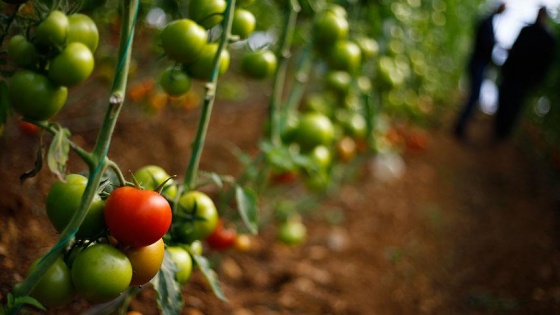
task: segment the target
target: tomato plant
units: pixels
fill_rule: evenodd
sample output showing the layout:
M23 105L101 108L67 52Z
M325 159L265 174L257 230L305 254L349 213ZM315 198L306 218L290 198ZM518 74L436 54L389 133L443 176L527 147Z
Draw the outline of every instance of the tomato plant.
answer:
M331 45L337 41L345 38L348 36L349 28L348 22L345 17L341 14L331 10L325 10L316 14L316 15L313 21L312 33L313 39L317 45L318 48L323 49L327 45Z
M154 190L161 186L164 182L165 183L162 189L162 194L167 198L171 199L175 198L177 191L177 187L174 182L172 178L162 167L155 165L146 165L137 170L133 174L135 179L144 189L149 190Z
M62 258L58 258L50 267L37 284L30 295L39 301L44 307L60 307L69 304L75 296L75 293L70 270ZM39 258L33 262L29 269L28 273L32 272L36 269L37 265L42 258Z
M150 245L142 247L132 247L124 248L123 251L129 260L130 261L133 273L130 285L133 286L143 285L152 279L157 274L161 267L164 259L165 247L163 239L161 239Z
M46 203L46 210L48 218L58 232L61 232L67 225L80 206L81 200L87 184L87 178L78 174L70 174L65 177L65 181L59 181L53 184L48 193ZM76 238L92 238L99 235L105 230L104 215L104 203L100 196L96 195L89 206L87 214L79 229L76 234Z
M190 243L197 240L203 240L214 231L218 223L218 213L215 204L209 196L199 191L191 191L182 195L179 200L179 206L177 216L179 217L178 224L173 228L173 233L179 242L186 243ZM182 217L186 219L181 220Z
M106 224L110 233L120 244L136 247L140 247L150 245L162 238L168 230L171 224L172 214L170 205L164 197L155 191L138 189L134 187L124 186L113 190L106 201L104 215Z
M334 139L335 133L334 126L329 118L324 114L313 112L303 114L299 119L297 127L295 139L294 141L300 145L303 150L310 150L319 145L329 145Z
M328 54L328 60L329 64L332 69L345 71L350 73L354 73L359 70L361 63L361 50L359 46L353 42L348 40L340 40L331 48Z
M35 46L32 42L27 39L23 34L17 34L10 38L6 48L8 56L17 65L23 67L32 67L37 63L39 59L39 55Z
M187 73L196 79L201 80L207 80L211 77L213 70L213 65L214 59L217 54L219 47L217 43L209 43L204 46L200 55L192 62L187 65L186 68ZM225 73L228 70L230 62L230 53L226 50L222 50L220 55L219 62L218 74L221 75Z
M80 296L93 303L100 303L109 301L117 297L128 288L132 278L133 270L130 262L125 254L109 244L95 244L81 251L76 257L71 267L71 276L76 291Z

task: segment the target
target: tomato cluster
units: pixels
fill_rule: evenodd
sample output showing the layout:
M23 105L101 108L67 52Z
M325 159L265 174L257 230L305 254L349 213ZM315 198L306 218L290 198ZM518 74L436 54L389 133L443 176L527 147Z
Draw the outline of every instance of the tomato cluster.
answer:
M8 91L11 105L15 111L28 118L39 120L48 120L59 112L65 104L68 96L68 87L73 87L85 81L92 74L94 67L94 58L93 54L97 48L99 40L99 35L97 27L94 21L86 15L78 13L67 15L63 12L58 10L54 10L41 20L37 27L27 32L12 36L7 45L7 52L9 57L19 68L11 79Z

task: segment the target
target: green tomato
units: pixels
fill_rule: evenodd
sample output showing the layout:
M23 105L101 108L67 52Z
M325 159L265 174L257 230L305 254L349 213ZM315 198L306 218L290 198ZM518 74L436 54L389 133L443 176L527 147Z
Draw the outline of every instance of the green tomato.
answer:
M320 50L336 42L347 37L349 30L349 26L346 18L330 10L325 10L317 13L314 19L312 29L312 34L314 42Z
M177 187L173 179L169 179L172 177L161 167L156 165L147 165L134 172L134 177L143 188L147 190L154 190L158 187L164 182L166 182L163 188L162 193L165 197L172 200L175 198L177 191Z
M35 43L40 46L46 48L50 47L54 47L60 49L65 46L67 42L69 23L68 18L65 13L55 10L50 13L37 27L35 31Z
M191 243L197 240L203 240L214 231L218 220L218 213L214 203L210 197L203 193L198 191L191 191L182 195L179 200L179 204L177 217L191 216L193 217L192 221L181 222L173 228L173 233L180 243Z
M79 84L85 81L92 74L94 67L94 58L92 52L85 44L78 42L72 42L67 45L62 52L52 59L49 65L48 74L52 81L59 85L71 87Z
M334 125L328 117L320 113L312 112L304 114L300 117L295 136L295 142L299 144L304 151L309 151L319 145L330 145L334 139L335 131Z
M191 257L187 250L181 247L177 246L169 246L166 250L171 260L175 265L177 269L175 273L175 276L178 283L183 284L187 283L192 273L193 266L193 262Z
M76 257L71 268L71 274L73 283L77 293L91 303L100 303L107 302L116 298L126 290L131 282L133 272L131 263L125 254L109 244L95 244L81 251Z
M359 46L355 43L351 41L345 40L339 40L330 51L328 55L328 61L329 65L332 69L337 70L345 71L350 73L354 73L360 69L361 61L361 50Z
M227 6L226 0L189 0L189 17L193 20L207 29L209 29L219 24L223 19L223 14Z
M323 145L318 145L311 151L309 156L314 163L318 168L319 169L324 169L328 168L331 164L332 160L332 154L328 147L327 147Z
M84 14L76 13L68 16L69 25L68 30L68 43L76 42L80 42L84 44L89 48L92 53L96 51L99 41L99 34L98 29L94 21L88 16Z
M231 29L231 34L234 35L239 36L240 39L245 39L249 37L254 31L256 27L256 19L252 12L244 9L239 8L235 9Z
M60 256L50 267L42 277L30 293L30 296L36 299L44 306L48 308L53 307L61 307L70 303L74 297L74 289L70 270L63 260ZM37 267L42 258L39 258L33 262L28 271L28 275L32 273Z
M283 243L287 245L299 245L305 241L307 234L307 230L304 224L299 220L289 220L279 225L278 232L278 239Z
M56 85L45 75L28 70L20 70L13 75L8 90L11 105L15 111L26 117L38 120L46 120L57 114L63 107L67 99L68 91L66 87Z
M256 51L250 52L243 56L241 63L241 68L243 72L247 75L252 78L259 79L264 79L272 76L276 72L277 66L277 57L272 51L268 50L260 50Z
M182 70L174 67L170 67L164 70L160 78L160 84L163 89L168 95L177 97L186 94L189 90L192 84L191 80L187 74Z
M39 59L39 55L35 47L25 36L20 34L12 36L9 41L7 45L7 53L9 58L14 61L15 64L21 67L29 67L35 65Z
M206 30L195 22L188 19L180 19L171 22L165 26L160 35L161 44L164 51L167 55L170 58L181 63L188 63L196 59L201 53L207 42L207 37Z
M379 51L379 46L376 40L375 39L364 36L357 38L356 42L360 48L362 55L363 59L369 59L377 55Z
M324 84L326 88L330 91L334 92L335 95L342 96L347 95L350 90L352 82L352 77L348 72L344 71L329 71L324 78Z
M209 43L203 48L202 52L197 59L193 62L187 65L186 69L189 74L194 78L200 80L209 80L211 77L213 69L213 63L219 47L218 43ZM220 60L220 64L219 68L218 75L222 75L228 70L230 62L230 55L227 49L223 49L221 53Z
M48 218L58 232L61 232L67 225L80 206L81 200L87 184L87 178L78 174L70 174L65 177L65 182L59 181L53 184L47 196L46 205L46 210ZM88 238L93 238L100 235L106 228L104 220L104 201L96 194L80 227L76 234L76 238L81 239Z

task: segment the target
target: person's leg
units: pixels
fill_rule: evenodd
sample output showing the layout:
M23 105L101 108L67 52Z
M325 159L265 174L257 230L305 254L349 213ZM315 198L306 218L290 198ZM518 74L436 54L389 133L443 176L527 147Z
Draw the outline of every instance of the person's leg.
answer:
M454 132L456 136L460 137L464 137L465 130L467 123L472 116L478 102L480 96L481 86L483 81L485 69L485 64L481 63L472 62L469 66L470 86L470 90L468 98L461 111L455 124L454 128Z
M524 86L515 80L505 79L500 89L498 109L495 118L495 135L497 140L504 140L509 138L519 118L524 98L525 92Z

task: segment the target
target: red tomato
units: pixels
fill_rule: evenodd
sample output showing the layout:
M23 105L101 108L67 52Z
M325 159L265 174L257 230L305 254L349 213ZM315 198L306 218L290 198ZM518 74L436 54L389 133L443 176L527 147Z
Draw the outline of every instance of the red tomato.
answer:
M211 249L216 250L225 250L231 247L235 244L237 234L235 230L230 228L224 228L222 219L219 219L216 227L214 230L205 240Z
M18 125L19 129L22 133L26 135L33 136L38 134L40 129L38 126L26 121L21 121Z
M105 211L105 221L111 235L121 244L136 247L147 246L154 243L164 236L171 224L172 214L171 208L167 200L163 196L152 190L142 190L137 188L125 186L115 189L106 200Z

